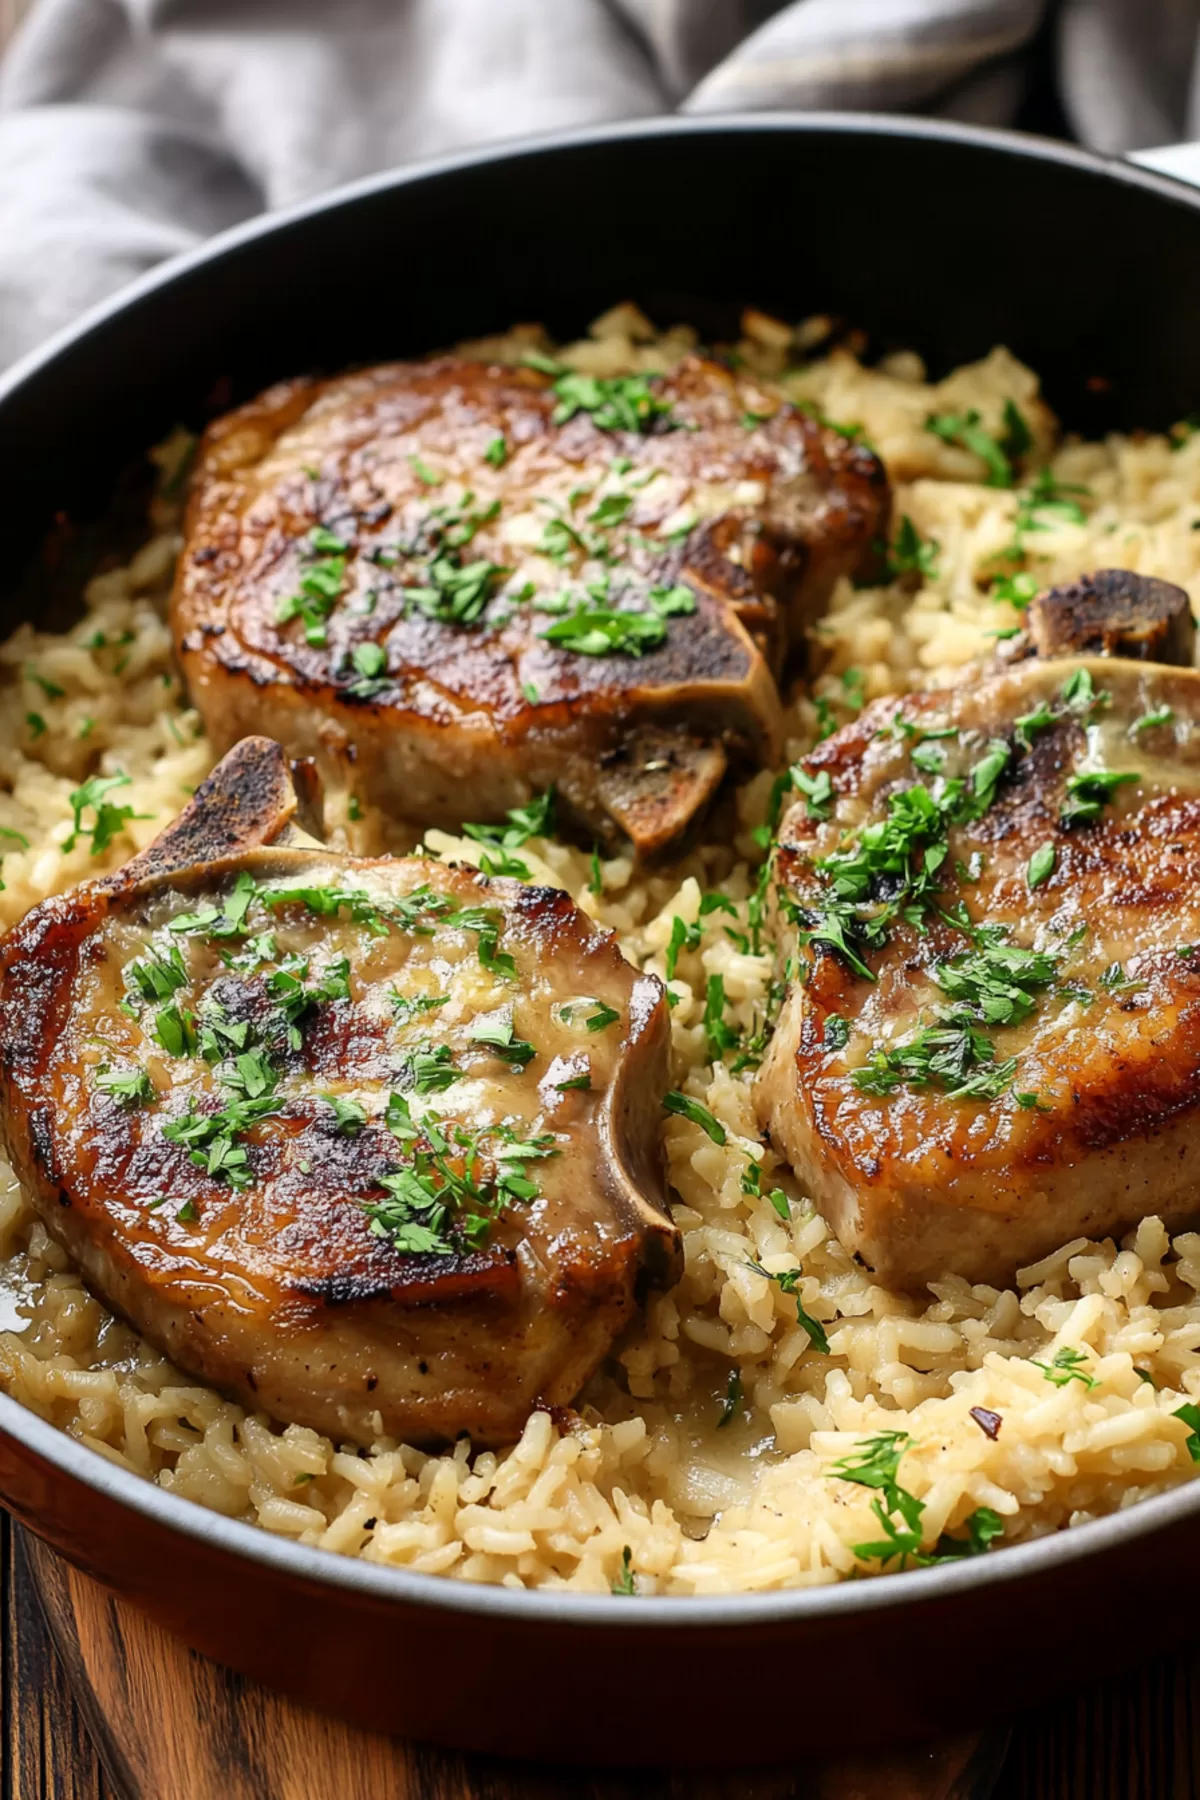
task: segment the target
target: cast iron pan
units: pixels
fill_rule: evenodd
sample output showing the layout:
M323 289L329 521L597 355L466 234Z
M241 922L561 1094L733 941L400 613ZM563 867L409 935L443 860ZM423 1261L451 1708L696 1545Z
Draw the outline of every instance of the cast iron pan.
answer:
M421 352L525 318L570 335L619 298L633 298L661 323L689 318L708 336L731 335L746 301L790 319L827 311L870 330L872 352L913 345L939 372L1004 342L1043 375L1049 400L1070 428L1162 427L1200 405L1200 197L1174 182L1051 143L958 127L870 117L808 115L635 123L477 153L369 181L237 231L142 281L0 379L0 489L4 504L0 630L21 618L20 564L56 517L100 513L125 463L181 420L190 423L284 375ZM814 1748L928 1736L1004 1713L1185 1635L1200 1607L1200 1482L1100 1522L960 1565L807 1591L710 1599L598 1598L480 1588L340 1559L205 1512L113 1466L0 1396L0 1498L32 1530L212 1657L363 1724L471 1748L598 1763L771 1764Z

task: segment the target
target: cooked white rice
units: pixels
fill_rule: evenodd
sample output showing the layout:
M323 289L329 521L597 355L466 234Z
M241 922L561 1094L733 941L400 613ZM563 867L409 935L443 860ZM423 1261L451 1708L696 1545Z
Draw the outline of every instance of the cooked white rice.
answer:
M746 1076L709 1065L701 1020L706 977L722 974L734 1024L755 1030L766 1002L771 960L737 949L721 912L708 912L673 981L675 1080L725 1123L724 1147L679 1117L664 1128L687 1269L676 1290L654 1300L565 1426L538 1412L507 1452L426 1454L383 1437L363 1454L307 1430L276 1425L187 1380L90 1295L1 1163L0 1379L6 1391L109 1459L215 1510L344 1554L477 1581L606 1591L628 1566L638 1593L727 1592L822 1583L881 1567L851 1548L881 1536L869 1489L832 1476L831 1465L879 1430L908 1433L899 1480L925 1504L919 1524L927 1547L983 1506L1001 1517L1005 1542L1025 1539L1112 1511L1194 1477L1189 1428L1176 1409L1200 1394L1200 1234L1170 1240L1154 1218L1119 1245L1075 1240L1000 1291L947 1278L920 1301L882 1289L845 1254L757 1136ZM1135 436L1060 445L1032 374L1002 349L932 385L913 354L868 370L844 347L784 375L823 330L747 316L742 352L749 369L840 422L860 424L886 460L896 488L896 512L938 542L937 573L918 586L840 587L815 634L820 677L792 703L789 762L815 739L818 698L839 719L865 697L950 677L1018 616L987 596L993 556L1012 540L1019 495L983 485L983 464L922 428L929 413L974 409L997 430L1006 398L1018 403L1059 481L1086 486L1083 524L1045 516L1026 540L1039 582L1114 563L1173 579L1200 601L1200 437ZM163 614L179 526L171 504L155 502L154 536L129 566L96 576L84 594L84 618L66 634L23 627L0 649L1 920L8 925L43 897L118 864L152 839L213 762L174 669ZM583 909L617 931L629 960L662 975L673 919L697 922L702 891L716 887L743 903L761 857L751 833L764 817L770 773L740 790L734 843L702 847L671 870L637 878L623 857L603 864L604 893L590 894L588 857L552 841L527 854L535 878L566 887ZM563 359L598 374L658 368L691 345L687 330L657 338L632 307L610 313ZM138 813L99 859L83 839L68 853L72 790L90 774L128 774L118 799ZM335 843L363 853L413 840L372 813L351 821L344 795L331 798ZM801 1303L829 1336L826 1356L798 1325L795 1301L747 1264L780 1271L802 1264ZM741 1187L749 1159L793 1196L790 1223ZM1063 1346L1079 1349L1086 1378L1054 1383L1041 1369ZM478 348L509 359L545 338L525 327ZM474 862L478 846L436 831L426 841L440 855ZM744 1402L724 1427L720 1421L736 1370ZM1001 1417L994 1439L972 1417L973 1407ZM181 439L159 453L168 466L185 450Z

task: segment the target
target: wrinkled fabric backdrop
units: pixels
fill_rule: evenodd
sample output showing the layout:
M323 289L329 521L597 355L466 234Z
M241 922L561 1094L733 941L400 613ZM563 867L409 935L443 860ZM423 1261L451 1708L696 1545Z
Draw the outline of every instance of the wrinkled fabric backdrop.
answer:
M1107 153L1200 136L1199 0L719 0L38 0L0 67L0 367L130 278L226 226L348 179L449 149L575 124L680 110L691 113L770 108L912 110L994 124L1023 123L1036 63L1051 64L1062 130Z

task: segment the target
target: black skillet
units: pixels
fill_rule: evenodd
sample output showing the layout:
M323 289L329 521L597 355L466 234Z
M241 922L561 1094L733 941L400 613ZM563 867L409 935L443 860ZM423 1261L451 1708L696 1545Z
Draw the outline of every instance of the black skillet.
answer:
M1048 398L1069 428L1163 427L1200 405L1200 196L1168 180L1048 142L952 126L857 116L768 116L613 126L477 153L374 179L247 227L146 278L0 379L1 629L13 629L30 590L19 571L57 514L80 520L102 511L126 462L171 428L296 372L417 353L526 318L571 335L619 298L634 298L660 323L691 319L707 337L732 336L745 302L790 319L825 311L867 328L873 353L916 346L939 373L1002 342L1042 374ZM772 1764L816 1748L933 1735L1003 1713L1187 1633L1200 1604L1200 1482L1090 1525L971 1562L822 1589L710 1599L603 1598L479 1588L343 1559L216 1516L124 1473L7 1399L0 1397L0 1497L34 1532L215 1658L355 1721L467 1747L590 1762Z

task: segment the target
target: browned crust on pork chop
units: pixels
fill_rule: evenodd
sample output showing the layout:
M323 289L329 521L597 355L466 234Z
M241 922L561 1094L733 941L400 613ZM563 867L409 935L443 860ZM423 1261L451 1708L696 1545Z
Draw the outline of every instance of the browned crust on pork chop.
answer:
M953 1273L999 1283L1071 1237L1119 1235L1153 1212L1175 1230L1200 1216L1200 855L1200 676L1193 670L1099 659L1023 664L974 687L878 702L812 753L803 766L833 785L827 820L798 801L781 825L775 893L799 928L785 932L793 982L756 1092L760 1120L840 1237L887 1284L918 1286ZM1010 753L990 807L951 828L931 902L890 920L883 948L859 947L869 980L827 941L805 939L828 913L831 877L814 866L887 816L889 800L920 783L928 788L977 768L997 743ZM946 1079L889 1081L885 1062L955 1004L937 973L987 945L978 927L1002 927L992 940L1050 954L1052 978L1032 985L1030 1016L982 1026L993 1048L993 1063L966 1069L996 1091L951 1097ZM1091 769L1137 776L1114 787L1093 818L1063 820L1085 795L1070 786ZM913 750L942 744L947 756L941 775L913 768ZM887 882L877 885L861 916L888 905Z
M547 374L446 358L279 386L209 428L199 451L173 605L175 640L191 693L219 750L250 730L269 730L293 754L316 757L325 775L413 821L455 827L464 816L493 820L554 782L578 824L611 840L624 834L645 857L669 849L707 803L728 764L769 763L779 751L782 715L771 674L839 575L859 569L887 524L887 479L873 454L713 362L694 357L650 386L665 408L646 431L601 430L586 410L556 424L559 399ZM654 591L684 596L661 642L640 654L578 654L543 637L563 616L547 606L653 611ZM670 802L630 803L628 770L615 793L604 771L645 730L674 741ZM413 600L437 559L492 568L481 616L452 622ZM336 596L324 619L281 618L330 542L345 545ZM655 787L657 754L633 772ZM385 660L364 680L353 657Z
M262 740L231 753L175 826L124 871L42 903L8 934L0 951L0 1116L14 1165L46 1224L100 1294L188 1371L279 1419L363 1442L385 1433L428 1442L468 1432L484 1443L516 1435L533 1405L569 1403L630 1316L645 1285L674 1279L679 1239L663 1210L659 1104L667 1079L667 1015L660 983L636 973L563 892L487 878L422 859L353 859L286 843L295 810L280 750ZM232 1043L223 1062L169 1051L128 969L175 949L187 974L168 998L192 1014L198 1037L218 1019L268 1065L278 1105L234 1134L250 1178L239 1188L164 1129L228 1104L239 1071ZM482 1189L509 1165L533 1191L510 1194L474 1237L451 1218L441 1248L419 1249L371 1226L388 1177L436 1149L439 1132L447 1163ZM298 1012L292 1038L269 979L275 969L300 967L318 996ZM186 923L235 904L239 881L255 885L239 929L223 937ZM419 1059L445 1050L457 1074L445 1090L422 1090ZM476 1035L500 1021L531 1054L516 1063ZM104 1089L102 1071L141 1075L146 1090L133 1102ZM324 913L303 897L271 902L277 891L359 894ZM570 1011L580 1001L613 1017L596 1030ZM354 1128L341 1127L331 1095L362 1108ZM246 830L241 848L194 862L228 840L234 821ZM404 1107L393 1124L387 1096L399 1093ZM260 965L238 966L259 944Z

